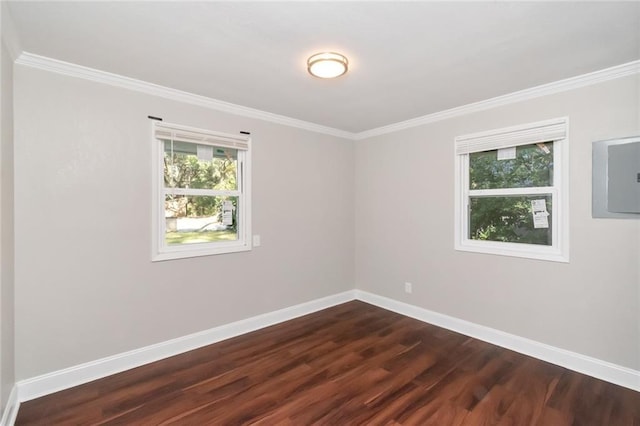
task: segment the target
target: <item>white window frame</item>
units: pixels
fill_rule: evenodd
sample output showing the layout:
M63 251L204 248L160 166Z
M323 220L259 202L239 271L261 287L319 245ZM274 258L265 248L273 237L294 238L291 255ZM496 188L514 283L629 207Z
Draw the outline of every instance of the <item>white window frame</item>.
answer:
M569 121L567 117L543 121L461 136L455 138L455 250L560 262L569 262L569 184L569 147L568 139ZM473 240L469 238L469 201L471 196L486 195L529 195L530 194L551 194L553 202L551 226L552 230L552 245L548 246L534 244ZM553 186L541 188L515 188L488 190L469 190L469 153L478 152L551 141L554 141L554 173Z
M234 135L159 121L153 121L152 132L152 251L151 261L158 261L248 251L252 248L251 239L251 137L244 135ZM168 192L210 196L229 195L238 197L236 217L238 225L238 239L234 241L225 241L176 245L166 245L165 240L166 227L165 210L165 196ZM196 189L166 189L164 183L164 173L163 164L165 140L172 140L211 146L237 149L238 154L237 163L237 190L231 191Z

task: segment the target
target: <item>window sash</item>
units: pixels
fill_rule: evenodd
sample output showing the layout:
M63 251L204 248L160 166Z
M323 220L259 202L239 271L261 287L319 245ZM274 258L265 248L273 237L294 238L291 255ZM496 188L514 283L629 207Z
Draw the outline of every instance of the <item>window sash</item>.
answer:
M166 232L166 223L164 215L164 207L162 212L163 214L160 222L159 231L159 240L161 253L181 252L191 252L211 248L229 248L243 246L246 238L246 233L249 230L244 221L248 220L246 213L245 199L242 195L238 195L237 205L236 220L240 224L237 228L237 240L222 240L209 242L180 244L175 244L171 245L167 244L165 236ZM164 199L162 205L164 206Z
M535 187L533 188L525 188L480 190L468 190L465 196L462 230L465 242L476 245L481 248L484 245L507 244L511 246L515 245L521 247L533 247L554 248L558 246L557 242L559 225L558 220L558 213L556 208L558 197L558 189L554 187ZM471 228L471 212L470 208L471 198L478 197L485 197L489 198L494 197L515 196L532 196L530 195L551 196L551 202L554 207L550 212L551 222L552 244L546 245L535 244L472 239L470 234ZM518 191L524 189L527 191Z

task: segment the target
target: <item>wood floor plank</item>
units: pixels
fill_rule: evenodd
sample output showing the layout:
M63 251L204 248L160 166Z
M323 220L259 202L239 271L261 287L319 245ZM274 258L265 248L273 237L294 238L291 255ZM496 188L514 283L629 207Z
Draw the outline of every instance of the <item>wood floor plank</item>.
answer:
M626 389L361 302L354 301L166 359L21 404L16 425L381 425L426 425L449 426L515 425L563 426L568 425L640 425L640 393Z

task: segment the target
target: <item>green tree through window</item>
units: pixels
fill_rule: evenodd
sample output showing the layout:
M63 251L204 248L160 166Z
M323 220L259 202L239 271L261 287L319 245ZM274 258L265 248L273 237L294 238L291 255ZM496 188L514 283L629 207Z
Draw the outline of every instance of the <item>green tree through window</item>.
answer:
M166 188L195 189L226 191L237 191L237 150L217 147L206 147L209 157L205 158L197 152L202 145L179 142L165 141L163 162L164 184ZM167 227L166 240L168 244L178 244L207 242L236 239L237 225L237 217L233 213L231 223L224 223L223 218L223 205L230 202L235 213L238 207L238 196L214 196L187 194L167 194L165 200L165 216L176 221L176 227ZM177 225L184 218L204 220L200 221L192 221L192 228L178 229Z
M548 142L515 147L515 154L505 159L498 159L498 150L469 153L469 238L475 240L484 240L505 242L552 245L551 221L546 228L535 228L532 200L544 200L549 217L552 218L552 195L543 193L534 195L510 194L474 193L477 190L512 189L517 188L548 188L553 186L553 142Z

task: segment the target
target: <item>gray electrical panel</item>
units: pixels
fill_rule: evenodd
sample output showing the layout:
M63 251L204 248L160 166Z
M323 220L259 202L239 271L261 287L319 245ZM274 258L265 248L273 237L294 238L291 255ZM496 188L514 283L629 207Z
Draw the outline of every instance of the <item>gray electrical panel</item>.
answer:
M608 173L608 210L612 212L623 213L640 213L640 142L626 144L612 145L608 147L608 165L607 169Z
M640 137L625 138L594 142L592 152L593 170L592 214L594 218L600 217L605 218L640 218Z

